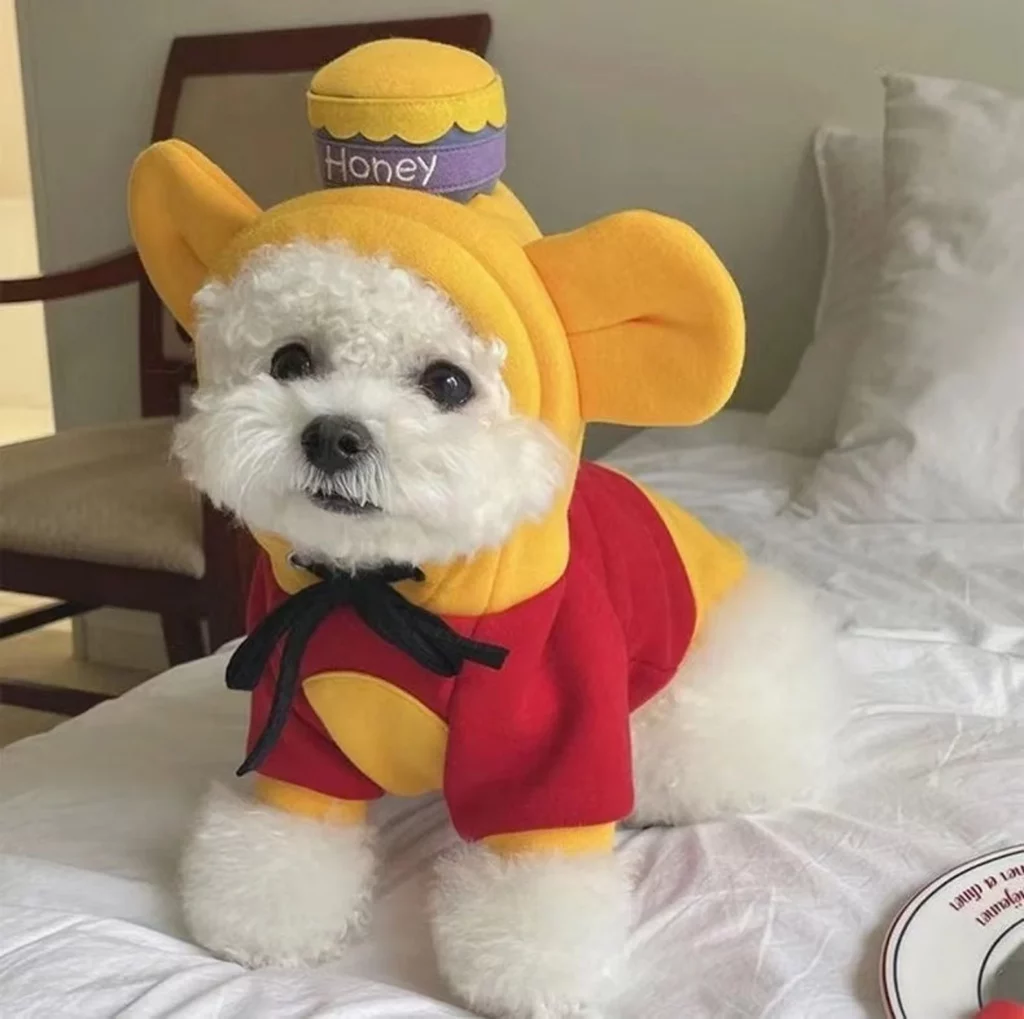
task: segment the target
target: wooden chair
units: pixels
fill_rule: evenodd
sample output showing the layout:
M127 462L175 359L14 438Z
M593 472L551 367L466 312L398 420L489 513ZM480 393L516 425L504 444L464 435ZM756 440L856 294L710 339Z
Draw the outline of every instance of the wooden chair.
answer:
M133 249L94 264L36 278L0 282L0 304L62 300L126 285L139 287L138 332L142 421L63 431L49 437L0 448L0 589L59 599L43 609L0 620L0 639L106 605L160 614L168 659L173 665L199 656L244 632L243 607L253 551L251 539L187 488L168 458L170 433L194 374L191 347L147 281ZM476 15L176 38L171 45L156 110L152 141L181 136L203 150L264 207L320 186L305 109L305 91L312 73L329 60L366 41L389 36L428 38L484 53L491 33L490 17ZM66 714L80 713L103 696L9 680L0 682L0 702Z

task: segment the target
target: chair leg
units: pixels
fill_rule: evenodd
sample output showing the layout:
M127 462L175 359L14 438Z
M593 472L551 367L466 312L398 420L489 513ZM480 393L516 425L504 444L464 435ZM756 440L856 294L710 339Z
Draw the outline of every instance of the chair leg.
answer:
M164 640L169 663L173 666L202 657L207 653L203 636L201 620L196 617L173 614L166 614L161 616Z
M227 516L204 499L203 506L203 528L206 571L203 579L205 616L207 623L210 648L214 652L228 641L244 635L247 595L258 547L250 534L240 528Z
M69 716L79 715L100 703L112 699L110 695L64 687L50 686L40 683L3 679L0 682L0 705L5 705Z
M245 631L244 621L234 606L226 605L220 610L211 608L207 621L211 652L215 652L224 644L233 639L244 635Z

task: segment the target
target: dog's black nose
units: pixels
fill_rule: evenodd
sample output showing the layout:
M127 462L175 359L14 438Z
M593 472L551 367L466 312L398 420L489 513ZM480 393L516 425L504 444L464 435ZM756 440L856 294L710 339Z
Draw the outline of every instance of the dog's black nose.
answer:
M357 420L342 416L321 416L310 422L302 432L301 443L307 459L313 466L326 473L337 473L351 468L372 448L373 441L369 430Z

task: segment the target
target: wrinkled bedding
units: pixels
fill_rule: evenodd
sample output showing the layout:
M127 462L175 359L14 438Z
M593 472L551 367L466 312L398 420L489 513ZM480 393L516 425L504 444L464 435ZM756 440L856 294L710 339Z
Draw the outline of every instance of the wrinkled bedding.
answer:
M878 958L885 929L902 902L946 867L1024 838L1024 525L828 525L787 512L788 495L811 465L804 459L757 446L758 421L728 414L705 430L642 433L614 452L609 461L677 500L743 542L754 557L784 565L811 580L840 624L847 707L833 796L827 805L676 829L621 833L619 849L637 868L636 913L627 979L609 1014L624 1019L767 1017L845 1019L883 1014L877 987ZM442 808L434 799L387 802L378 815L383 856L378 906L371 932L343 961L312 971L250 971L209 957L185 938L173 893L177 849L196 801L212 779L230 783L244 738L245 700L223 688L224 653L165 673L126 696L0 753L0 1015L23 1017L338 1017L357 1019L468 1015L449 1000L434 967L423 908L433 857L454 841Z

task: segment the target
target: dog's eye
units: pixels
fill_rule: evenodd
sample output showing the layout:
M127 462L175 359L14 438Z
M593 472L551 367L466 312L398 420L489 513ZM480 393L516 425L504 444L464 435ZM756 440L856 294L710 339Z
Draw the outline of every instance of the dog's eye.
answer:
M452 410L463 406L472 398L474 390L471 380L463 370L448 362L440 361L430 364L421 374L418 385L427 396L442 409Z
M272 358L270 370L272 377L280 381L287 381L310 375L315 371L313 361L308 349L300 342L289 342L275 351Z

